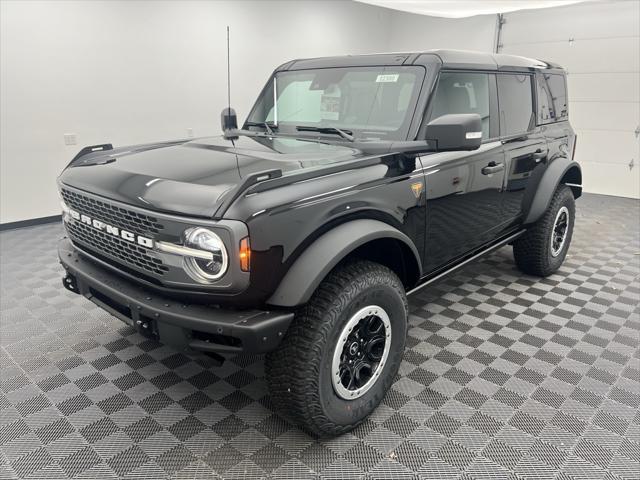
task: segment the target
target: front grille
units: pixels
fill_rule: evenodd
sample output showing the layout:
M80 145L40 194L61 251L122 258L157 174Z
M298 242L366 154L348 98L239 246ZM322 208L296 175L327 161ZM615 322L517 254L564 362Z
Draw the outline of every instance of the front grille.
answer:
M98 219L110 225L144 236L154 236L160 232L164 227L155 217L136 212L68 190L63 188L61 191L62 196L66 204L71 208L81 213L87 214L93 218Z
M67 228L69 235L73 241L87 245L94 250L111 257L123 263L150 273L161 276L165 274L169 269L160 259L150 256L147 249L143 247L106 233L79 222L75 221L67 222Z

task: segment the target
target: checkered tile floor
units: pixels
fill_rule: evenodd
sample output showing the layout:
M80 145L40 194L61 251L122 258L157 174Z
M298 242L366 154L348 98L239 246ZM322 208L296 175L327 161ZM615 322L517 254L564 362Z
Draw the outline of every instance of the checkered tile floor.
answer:
M408 346L397 381L376 413L355 432L327 441L317 441L275 415L265 386L262 357L241 357L216 369L201 358L187 356L143 338L93 304L62 289L55 250L59 224L5 232L0 235L2 270L1 311L0 478L194 478L532 478L640 478L640 282L640 202L586 194L578 203L577 226L569 258L558 274L543 280L521 274L514 268L510 248L505 248L412 297Z

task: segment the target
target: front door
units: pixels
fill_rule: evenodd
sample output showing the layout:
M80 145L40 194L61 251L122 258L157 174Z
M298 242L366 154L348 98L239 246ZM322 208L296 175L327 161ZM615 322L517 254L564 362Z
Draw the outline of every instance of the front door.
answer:
M446 114L467 113L478 113L483 121L483 143L479 150L468 152L442 152L421 157L425 178L426 206L426 242L424 271L428 274L444 266L448 263L490 242L497 237L503 223L503 200L502 195L505 178L505 155L502 143L497 140L498 128L496 87L494 74L475 72L452 71L441 73L428 116L430 120Z
M484 144L475 152L451 152L426 156L421 158L424 167L426 199L426 243L424 272L429 273L489 242L497 236L502 220L502 190L504 178L504 155L502 144L498 141Z

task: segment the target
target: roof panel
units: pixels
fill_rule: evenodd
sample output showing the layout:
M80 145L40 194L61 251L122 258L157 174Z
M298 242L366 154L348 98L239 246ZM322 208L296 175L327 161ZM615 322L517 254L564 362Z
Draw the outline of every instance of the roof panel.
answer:
M281 66L277 70L296 70L320 68L358 66L393 65L412 64L416 65L440 62L446 67L453 68L472 68L488 70L520 70L545 69L557 69L562 67L555 64L535 59L520 56L460 50L447 50L441 49L416 52L385 53L362 55L351 55L293 60Z

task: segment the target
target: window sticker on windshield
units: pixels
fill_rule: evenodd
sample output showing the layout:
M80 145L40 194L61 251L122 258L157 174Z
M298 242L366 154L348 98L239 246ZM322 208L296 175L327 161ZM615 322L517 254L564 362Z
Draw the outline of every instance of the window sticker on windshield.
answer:
M400 75L396 74L379 74L376 79L376 83L384 83L397 82Z
M321 119L332 120L339 120L340 108L340 97L335 95L323 94L321 97L320 113Z

